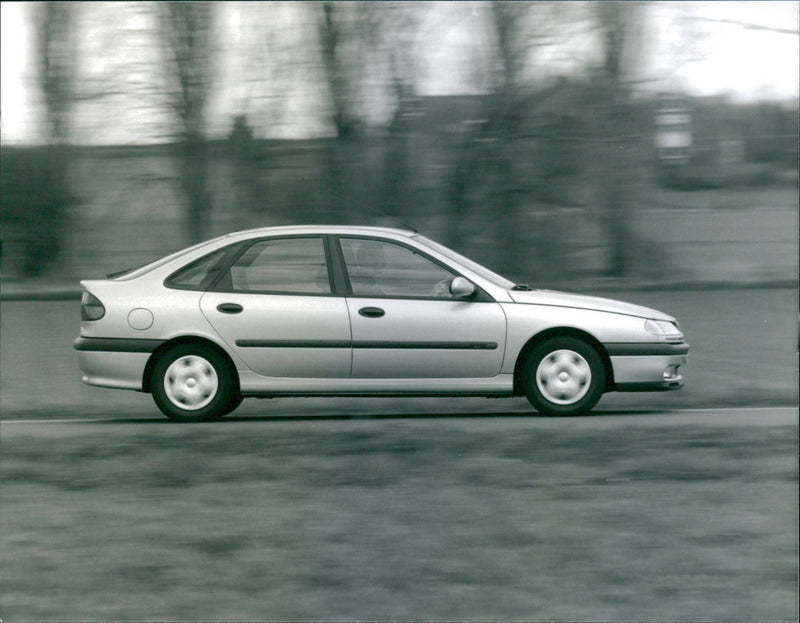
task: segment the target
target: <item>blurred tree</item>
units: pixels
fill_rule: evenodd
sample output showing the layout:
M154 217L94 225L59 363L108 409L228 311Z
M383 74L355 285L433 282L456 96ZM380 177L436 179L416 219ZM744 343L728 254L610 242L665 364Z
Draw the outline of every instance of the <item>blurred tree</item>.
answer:
M233 123L228 138L228 154L232 162L234 186L233 191L236 209L251 213L262 207L261 198L266 195L267 189L263 187L259 173L261 163L260 152L254 139L253 128L249 125L247 116L243 114L234 115Z
M233 112L233 122L228 143L234 189L231 205L235 211L257 216L260 222L291 223L307 220L319 198L307 188L298 194L282 191L280 180L286 183L287 163L282 161L274 144L268 145L261 140L266 136L278 134L285 128L293 126L306 113L297 107L297 89L314 72L308 59L318 60L313 46L317 33L313 28L309 31L309 11L301 7L302 3L261 2L219 4L216 8L220 32L227 34L220 44L220 70L231 84L223 95L227 106L225 110Z
M457 247L467 243L466 234L486 229L468 222L485 210L506 248L504 259L496 267L512 275L519 270L534 278L553 279L569 272L570 238L563 232L576 230L578 216L561 213L555 208L586 203L585 227L596 221L601 227L602 239L588 243L610 249L607 262L595 270L621 277L631 269L634 245L630 196L635 187L641 154L637 142L643 126L634 111L630 93L643 12L639 5L614 2L590 3L518 3L498 1L487 6L494 36L495 67L480 124L473 124L456 156L449 187L451 218L450 244Z
M470 215L470 194L481 185L489 203L484 208L490 221L497 225L497 238L504 241L504 254L497 266L501 271L519 271L524 249L537 249L529 238L539 233L527 231L520 223L521 199L533 189L523 178L530 175L528 171L519 172L523 165L518 159L516 140L533 107L532 92L525 83L523 74L531 55L531 50L542 43L544 30L537 14L542 8L538 3L496 1L490 4L488 17L494 31L496 60L494 72L488 81L491 91L483 100L482 122L473 125L455 156L455 163L449 185L450 226L449 243L457 248L464 244L465 232L474 228L467 223Z
M359 134L362 129L362 123L355 111L356 106L354 100L358 97L356 81L350 73L351 66L342 50L348 43L347 38L352 36L349 21L352 17L347 11L351 7L339 5L335 2L324 2L317 5L320 11L319 28L319 35L323 65L328 82L333 109L332 117L338 139L347 140Z
M595 6L597 20L603 46L602 67L599 92L601 98L597 105L599 127L601 133L598 153L599 175L596 179L601 204L602 220L606 230L610 249L606 275L613 277L625 277L629 272L634 248L631 199L630 194L634 184L630 176L633 154L629 144L631 112L629 87L626 81L630 68L625 65L631 57L626 47L631 45L637 23L641 18L641 7L629 6L616 2L601 2Z
M160 41L164 55L165 79L169 104L180 127L178 150L180 180L188 205L186 225L190 243L201 242L206 236L207 223L212 207L211 194L208 187L208 147L206 139L206 123L205 112L209 97L211 84L211 36L212 16L210 3L201 1L184 2L170 1L157 4Z
M35 182L17 196L17 201L22 201L27 209L24 217L27 252L23 265L24 275L37 275L56 262L61 249L65 218L74 200L69 186L67 145L70 132L70 118L73 102L75 83L75 65L74 6L65 2L43 2L34 9L35 29L37 39L35 48L39 85L42 95L44 117L44 133L48 151L36 164L42 168L26 179Z
M253 130L248 124L246 115L235 115L232 127L228 138L231 149L238 159L246 160L252 156L253 146Z
M287 111L286 91L290 88L293 77L297 74L300 56L296 37L290 32L291 26L287 26L285 12L288 6L283 3L260 2L238 6L232 10L237 12L237 20L233 28L233 50L238 61L237 85L233 85L239 95L238 100L233 103L240 114L246 115L252 124L259 118L273 127L279 125ZM306 44L309 37L301 38Z
M336 135L326 155L328 180L331 193L331 208L334 220L357 221L368 208L370 202L368 164L365 154L366 146L364 122L358 111L358 101L360 97L360 76L355 73L355 68L363 69L366 63L358 37L357 21L364 16L355 14L351 3L324 2L313 6L318 12L318 35L323 69L327 81L332 112L331 116Z
M491 3L491 15L496 34L499 66L494 92L491 97L488 117L488 128L494 140L488 143L492 147L489 157L490 170L494 173L495 187L492 193L492 202L490 208L500 227L499 238L505 241L507 248L502 268L507 271L517 271L520 267L522 240L526 233L519 223L519 202L520 195L514 175L514 135L518 130L522 121L524 94L520 80L520 73L525 61L527 47L532 37L523 30L529 18L524 14L536 8L532 5L496 1Z
M410 134L409 119L413 117L417 101L414 91L415 61L412 39L418 24L418 14L425 6L401 2L371 2L349 3L325 2L318 6L319 41L323 69L327 79L332 111L331 116L337 136L328 157L330 184L338 204L335 208L349 220L362 220L381 213L393 218L401 217L410 204L408 194ZM377 98L390 111L386 119L370 119L369 100Z
M410 192L412 183L411 169L414 161L413 124L418 114L419 105L414 86L414 77L418 73L413 39L419 27L419 6L412 3L402 2L381 2L366 4L363 31L373 57L379 57L384 66L385 84L392 112L387 124L385 135L379 192L380 209L394 217L405 218L413 203Z

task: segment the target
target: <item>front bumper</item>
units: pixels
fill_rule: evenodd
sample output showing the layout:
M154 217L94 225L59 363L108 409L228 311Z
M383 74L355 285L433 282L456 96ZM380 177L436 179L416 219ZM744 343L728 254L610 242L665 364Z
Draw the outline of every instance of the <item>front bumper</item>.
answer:
M684 342L679 343L629 344L607 344L614 375L614 384L612 390L621 392L664 391L680 389L684 384L682 369L688 362L689 345Z

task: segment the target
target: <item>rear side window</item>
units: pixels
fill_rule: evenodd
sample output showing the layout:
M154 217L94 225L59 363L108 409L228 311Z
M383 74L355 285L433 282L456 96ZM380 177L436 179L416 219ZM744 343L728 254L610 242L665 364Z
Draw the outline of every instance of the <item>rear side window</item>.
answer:
M230 284L234 292L245 292L308 294L330 294L332 290L328 270L324 242L320 237L263 240L252 245L237 260L230 268Z
M194 261L174 273L165 280L165 285L171 288L193 290L205 290L212 284L227 265L233 255L239 251L241 244L235 244L213 252Z

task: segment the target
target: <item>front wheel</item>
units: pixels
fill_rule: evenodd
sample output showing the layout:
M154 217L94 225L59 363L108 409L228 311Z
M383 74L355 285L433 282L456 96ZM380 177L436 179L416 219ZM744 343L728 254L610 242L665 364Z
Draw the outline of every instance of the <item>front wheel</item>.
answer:
M530 403L540 412L548 415L563 416L581 415L591 410L599 400L605 388L606 372L601 358L595 349L579 338L564 337L548 339L534 348L524 366L522 374L523 390Z
M230 371L223 357L212 348L199 344L181 344L165 352L155 364L151 384L153 399L161 411L171 419L179 421L205 421L220 418L238 405L238 397Z

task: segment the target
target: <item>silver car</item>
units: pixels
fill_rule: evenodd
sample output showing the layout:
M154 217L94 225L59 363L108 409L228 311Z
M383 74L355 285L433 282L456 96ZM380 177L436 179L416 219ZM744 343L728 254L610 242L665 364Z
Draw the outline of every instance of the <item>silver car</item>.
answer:
M453 251L412 231L373 227L296 226L257 229L233 233L194 246L137 269L98 280L82 280L82 323L74 346L84 382L94 386L150 392L163 414L178 421L218 419L236 408L244 397L310 396L526 396L535 409L549 415L577 415L591 411L604 392L671 390L681 388L689 348L674 318L658 311L612 300L541 290L517 285Z

